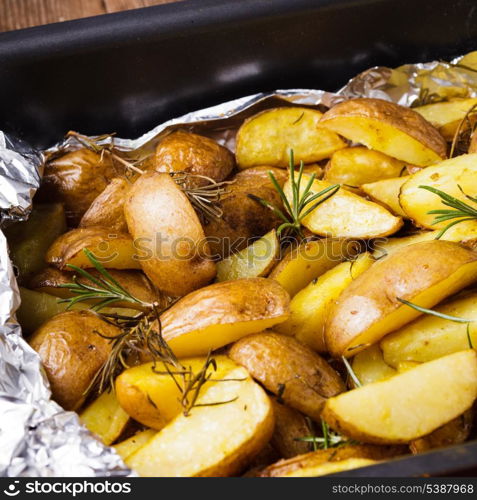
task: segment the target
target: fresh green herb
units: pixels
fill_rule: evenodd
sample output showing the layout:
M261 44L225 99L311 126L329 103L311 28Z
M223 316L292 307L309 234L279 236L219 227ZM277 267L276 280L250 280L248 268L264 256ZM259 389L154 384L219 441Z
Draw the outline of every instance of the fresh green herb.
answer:
M450 209L441 209L431 210L427 212L430 215L437 215L432 223L434 225L442 222L451 221L440 231L436 237L436 239L440 239L450 228L459 223L466 221L477 219L477 209L461 200L458 199L438 189L431 186L422 185L418 187L429 191L439 196L443 205L450 207ZM477 198L466 194L459 185L459 188L466 198L475 203L477 203Z
M357 444L357 441L349 440L342 436L334 432L330 431L328 424L322 419L321 422L322 432L322 436L318 436L312 435L301 437L295 438L296 441L312 443L315 451L318 449L326 449L338 447L345 445Z
M266 200L252 194L247 194L251 199L272 210L275 215L283 221L277 230L277 237L284 237L295 233L304 238L302 230L302 220L320 205L334 195L340 188L339 184L332 185L315 194L311 189L314 181L316 177L316 173L312 173L303 189L302 188L304 165L301 160L297 175L295 170L294 153L291 149L288 170L292 199L290 203L285 193L272 172L270 170L268 174L275 189L278 193L287 212L285 212Z
M354 372L354 371L351 366L347 359L343 356L342 355L342 360L346 368L349 375L353 382L356 387L362 387L362 385L359 379Z

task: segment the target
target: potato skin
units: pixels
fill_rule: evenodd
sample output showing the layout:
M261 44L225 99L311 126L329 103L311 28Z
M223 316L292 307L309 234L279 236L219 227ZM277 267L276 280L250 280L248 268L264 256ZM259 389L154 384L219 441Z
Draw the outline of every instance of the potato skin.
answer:
M120 329L100 319L98 315L88 310L81 310L62 313L55 316L45 323L34 333L29 342L32 348L39 354L51 386L53 397L65 410L76 410L82 403L84 399L84 393L96 373L107 359L111 351L110 341L100 335L114 337L121 333Z
M346 387L340 377L323 358L293 338L271 332L263 332L245 337L236 342L230 349L229 354L232 360L245 367L253 377L266 387L269 391L279 396L288 405L298 410L319 422L322 409L327 399L344 391Z
M158 145L156 149L154 163L154 170L167 173L176 172L184 172L208 177L218 182L225 180L232 171L235 165L235 157L229 150L210 138L189 132L178 130L166 136ZM199 187L208 183L206 179L196 178L189 178L185 184L190 187Z
M125 206L125 214L129 231L136 242L143 242L149 254L139 260L143 270L152 282L162 291L171 296L182 296L209 283L214 277L216 273L215 263L209 258L210 252L199 218L185 195L168 174L150 171L142 174L130 190Z
M216 220L211 220L203 227L213 256L221 258L227 257L232 253L241 250L249 245L252 238L260 237L279 225L280 219L270 210L248 197L249 193L264 199L278 207L282 207L282 202L269 177L267 172L272 171L280 185L284 184L287 178L287 172L281 169L263 166L247 169L239 173L230 179L233 183L229 185L226 192L221 198L219 205L223 212L222 217Z

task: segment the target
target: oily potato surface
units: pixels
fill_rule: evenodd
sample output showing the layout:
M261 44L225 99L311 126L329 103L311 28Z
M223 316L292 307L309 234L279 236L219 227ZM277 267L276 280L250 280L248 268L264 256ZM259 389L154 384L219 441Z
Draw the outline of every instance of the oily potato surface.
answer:
M395 215L407 218L407 214L404 211L399 202L399 198L402 186L408 180L406 175L402 177L390 178L366 184L361 185L361 190L373 201L381 204L390 210Z

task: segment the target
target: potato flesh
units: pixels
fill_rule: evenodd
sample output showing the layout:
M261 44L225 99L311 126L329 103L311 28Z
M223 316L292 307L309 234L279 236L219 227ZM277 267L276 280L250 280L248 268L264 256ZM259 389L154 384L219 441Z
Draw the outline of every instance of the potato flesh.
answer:
M337 265L344 260L353 256L358 252L359 246L357 242L341 239L323 238L325 239L307 241L302 243L297 247L292 249L286 254L282 260L270 274L269 277L275 280L293 297L297 293L304 288L313 280Z
M379 462L371 459L361 458L352 458L341 461L323 463L319 465L310 466L297 469L292 472L289 472L281 475L277 475L274 477L317 477L324 476L363 467L374 465Z
M440 229L446 226L450 221L433 224L436 214L428 214L429 210L448 209L442 202L440 196L419 187L424 185L433 187L442 191L475 208L477 204L466 198L463 192L473 196L477 191L477 153L459 156L442 162L435 166L425 169L412 175L402 187L399 199L401 206L408 216L419 226L430 229ZM458 187L462 187L463 193Z
M397 371L386 363L379 345L373 345L362 351L353 358L352 367L355 374L361 384L365 385L387 379L397 374Z
M320 111L297 107L287 107L268 110L253 116L244 122L237 134L236 160L240 169L263 165L268 165L276 167L287 167L289 163L290 150L293 149L295 165L299 165L302 160L305 164L312 163L329 157L336 151L347 145L333 132L326 130L318 130L317 125L322 115Z
M458 416L471 407L477 396L477 354L473 349L452 354L424 364L384 381L361 387L328 400L323 411L323 418L335 430L353 439L370 443L405 443L430 433Z
M210 477L227 476L236 473L266 444L273 430L274 420L270 400L263 390L249 378L247 372L241 367L228 372L225 377L229 380L211 386L199 396L198 403L207 404L230 401L224 404L198 407L194 408L188 418L181 414L146 444L126 460L128 466L142 476L155 477L189 477L206 476Z
M114 447L116 451L121 457L124 461L131 455L137 451L149 442L157 433L157 431L153 429L147 429L147 430L140 432L133 436L121 442L117 443Z
M290 304L290 319L276 326L274 330L287 335L293 335L300 341L319 352L327 351L324 335L324 330L326 319L332 305L347 286L375 262L368 252L361 255L354 261L343 262L332 268L295 295Z
M390 235L397 231L402 225L402 219L394 216L383 207L341 188L337 193L316 208L302 219L302 224L313 233L324 236L329 236L337 238L376 238ZM310 190L315 194L333 185L325 181L315 180ZM287 181L284 186L284 191L290 203L292 202L292 193L290 181ZM304 174L301 185L302 193L310 178ZM313 205L312 201L304 210Z
M380 344L386 363L396 368L400 363L409 361L416 362L426 362L456 352L469 348L469 342L467 336L467 324L459 323L430 315L426 315L420 318L385 337ZM457 299L433 309L438 312L455 317L473 320L477 318L477 293L472 295ZM477 328L474 322L468 324L472 345L477 346Z
M366 184L361 186L362 191L374 201L382 204L394 214L403 217L408 217L399 203L399 198L401 187L407 180L407 176L402 177L392 178Z
M217 281L225 281L243 278L249 278L266 276L276 262L280 248L280 244L274 229L253 243L240 252L236 253L217 263Z

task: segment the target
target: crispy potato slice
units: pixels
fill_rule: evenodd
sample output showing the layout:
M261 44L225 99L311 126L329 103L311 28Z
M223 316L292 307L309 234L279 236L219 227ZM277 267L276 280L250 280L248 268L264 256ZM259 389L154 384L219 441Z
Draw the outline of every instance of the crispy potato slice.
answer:
M403 448L398 446L354 445L346 445L338 448L334 448L319 450L293 457L287 460L282 460L264 469L260 475L262 477L314 477L352 469L359 467L373 464L377 461L397 456L403 453Z
M473 350L466 350L446 356L419 366L386 380L361 387L327 400L323 412L323 418L335 431L361 442L383 444L406 443L426 435L450 421L470 408L477 397L477 353Z
M171 348L179 358L206 354L210 351L231 343L249 334L261 331L286 320L289 315L289 295L276 281L265 278L250 278L210 285L188 295L180 300L161 315L162 334Z
M158 430L162 428L184 410L180 402L182 396L173 377L167 371L167 366L160 362L152 362L129 368L118 376L115 383L116 394L120 405L133 419L148 427ZM237 367L237 365L225 356L216 356L215 360L217 364L217 370L209 369L206 375L213 375L214 380L223 378L225 373ZM194 374L200 373L207 359L199 357L182 359L180 363ZM214 382L210 381L203 385L203 390ZM181 380L181 376L177 375L177 379Z
M423 167L434 164L446 158L447 145L445 140L436 129L419 114L411 109L384 100L367 98L358 98L345 101L338 104L325 113L319 122L319 126L335 132L354 142L361 143L371 149L379 151L404 162Z
M97 314L87 310L60 313L45 323L34 333L29 342L32 348L38 352L46 372L51 388L54 399L67 410L79 408L84 400L84 395L94 376L107 359L111 351L111 344L108 339L120 334L121 330L115 326L102 320Z
M243 169L260 165L268 165L276 167L288 167L290 151L293 148L295 165L299 165L302 160L305 164L312 163L329 157L337 150L347 146L335 133L327 130L318 130L317 125L322 116L321 112L307 108L297 107L284 107L271 109L261 112L245 120L237 133L236 156L238 167Z
M127 233L128 230L124 213L124 203L132 185L131 181L125 178L119 177L113 179L106 187L92 202L88 209L82 217L78 227L102 226L107 227L112 231Z
M325 201L302 219L302 224L311 231L316 234L338 238L376 238L390 235L397 231L402 225L402 219L394 216L382 206L367 200L355 194L340 188L332 197ZM333 185L325 181L315 180L311 188L311 192L317 193ZM290 181L287 181L283 187L288 200L292 203L292 191ZM305 189L310 176L304 175L301 184L301 191ZM313 205L316 201L307 205L305 210Z
M432 307L445 298L466 287L477 279L477 253L456 243L437 240L419 243L402 248L383 260L377 262L349 285L338 299L328 318L325 328L326 343L331 354L337 357L354 355L364 348L378 341L388 333L397 329L418 317L421 313L408 305L404 305L399 299L403 299L426 308Z
M380 344L386 363L394 367L398 367L400 363L408 361L417 362L426 362L456 352L470 348L467 333L467 324L459 323L426 314L383 338ZM466 296L455 299L434 309L436 311L443 314L471 320L477 318L477 294L473 293ZM468 324L472 345L477 346L477 326L474 322Z
M465 99L457 98L449 101L433 103L412 108L431 124L438 129L442 136L448 141L452 141L456 131L460 123L465 117L468 111L477 104L477 98L469 98Z
M378 151L374 151L364 147L352 147L338 150L331 158L326 167L324 178L327 182L341 184L350 188L359 188L361 185L399 176L406 172L406 163L386 155Z
M395 215L403 217L407 217L407 215L402 208L399 202L399 197L402 185L407 181L407 176L401 177L391 178L361 185L361 190L374 201L381 204L390 210Z
M249 378L247 372L242 368L236 368L226 374L227 381L212 385L200 394L197 403L203 405L209 405L194 408L189 416L179 415L144 446L126 460L128 466L142 476L165 477L210 477L229 476L240 472L247 462L263 448L270 438L273 431L274 421L270 399L259 385ZM226 403L217 405L220 401Z
M57 238L48 250L45 261L63 271L68 264L83 268L91 268L92 264L83 250L88 248L99 262L106 268L121 269L140 269L141 267L136 248L132 239L128 234L111 232L107 227L98 226L93 227L73 229Z
M294 246L287 252L283 258L271 272L269 277L279 282L292 297L298 292L307 286L313 280L340 263L344 260L353 256L359 251L360 245L355 241L343 239L324 238L319 240L302 241L298 246Z
M99 437L104 444L109 445L115 441L121 434L129 421L129 415L123 410L119 404L115 394L112 391L103 393L83 410L80 414L80 419L90 432Z
M214 140L204 136L181 130L177 130L171 133L161 140L156 149L153 168L158 172L170 173L175 172L182 172L201 177L188 177L185 182L188 187L198 187L206 185L209 181L204 176L217 182L225 180L232 171L235 165L234 155L225 147L220 145Z
M468 154L477 153L477 134L475 130L474 131L473 133L472 133L468 150Z
M153 429L147 429L137 433L129 438L114 445L115 450L121 457L124 461L130 456L141 448L149 442L157 433L157 431Z
M325 323L331 307L349 284L373 264L374 260L368 252L359 256L355 260L341 263L323 274L294 296L290 304L290 316L288 320L276 326L276 331L288 335L293 335L300 341L319 352L327 351L324 335Z
M361 385L365 385L387 379L397 374L397 371L386 363L384 359L383 354L379 346L375 344L357 354L353 359L352 368Z
M433 224L436 215L428 212L432 210L448 208L442 202L438 195L421 188L420 186L429 186L440 190L458 199L475 208L477 204L466 198L465 193L472 195L477 192L477 153L459 156L445 161L435 166L423 170L409 177L409 179L401 188L399 200L401 206L408 216L419 226L431 229L441 229L447 225L449 221Z
M293 338L271 332L264 332L245 337L238 341L230 348L229 355L233 360L247 369L251 376L263 384L266 389L280 397L286 404L319 421L322 409L326 399L345 390L344 384L340 377L324 359L310 349Z
M243 278L249 278L266 276L276 263L280 250L280 244L274 229L253 243L241 251L232 255L225 259L217 263L217 281L228 281Z
M125 206L125 213L129 231L135 240L145 244L146 254L138 260L147 277L162 291L172 296L182 296L209 283L215 277L216 271L215 263L210 258L210 251L200 220L186 196L168 174L151 171L141 175L130 190Z

